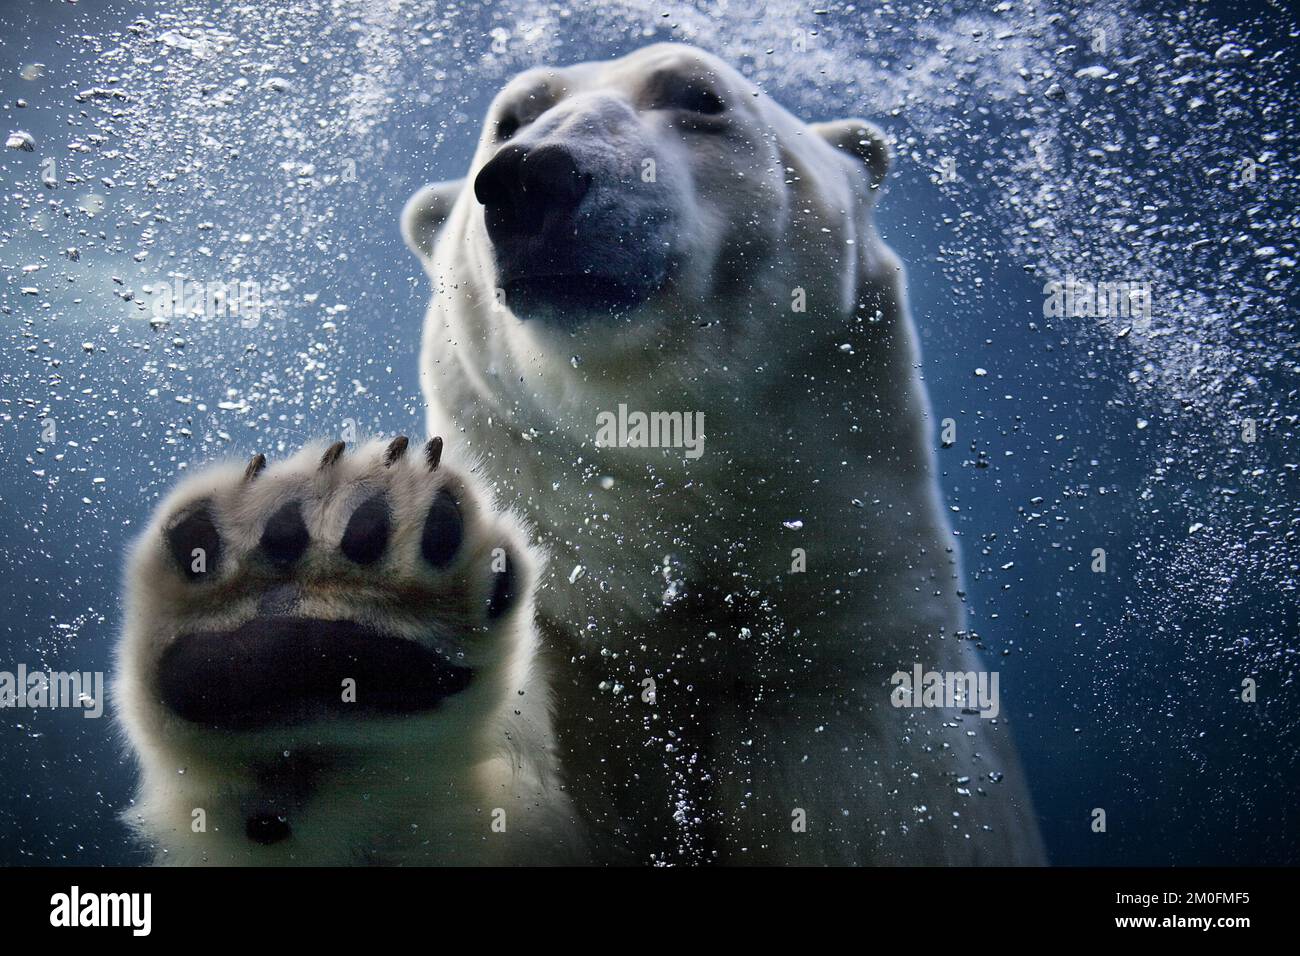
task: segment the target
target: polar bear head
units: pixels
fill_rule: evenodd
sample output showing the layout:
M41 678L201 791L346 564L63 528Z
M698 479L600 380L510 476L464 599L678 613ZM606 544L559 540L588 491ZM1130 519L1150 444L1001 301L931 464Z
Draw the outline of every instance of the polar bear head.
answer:
M560 376L572 356L627 377L660 357L676 361L711 358L789 341L791 321L808 322L808 313L845 315L867 307L897 285L897 262L875 235L871 204L891 158L881 131L861 119L805 124L711 54L680 44L655 44L613 61L529 70L505 85L488 111L469 174L463 180L427 186L409 200L403 214L403 236L423 261L436 289L425 340L425 376L451 339L468 374L491 367L502 379L552 363Z

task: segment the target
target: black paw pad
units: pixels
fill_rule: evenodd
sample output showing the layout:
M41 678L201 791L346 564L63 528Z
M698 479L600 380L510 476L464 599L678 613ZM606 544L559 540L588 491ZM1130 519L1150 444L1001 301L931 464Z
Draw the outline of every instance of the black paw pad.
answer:
M487 603L487 615L489 619L496 620L506 613L513 604L517 595L516 575L513 561L507 551L505 555L503 569L494 572L493 577L492 591Z
M246 822L246 836L252 841L261 845L272 845L282 841L291 835L291 828L286 818L273 814L260 814L249 818Z
M165 530L165 536L170 553L188 580L198 580L216 576L222 553L222 542L210 508L204 503Z
M463 538L463 521L459 507L451 493L444 489L435 497L424 523L421 542L421 550L425 559L435 567L444 567L451 562L460 548Z
M363 565L372 564L382 556L386 547L390 531L390 513L384 494L376 494L366 500L354 511L347 524L340 546L342 553L353 562Z
M298 501L290 501L279 508L267 522L260 541L260 546L267 558L277 566L286 566L298 560L306 550L310 541L309 534L302 516L301 506Z

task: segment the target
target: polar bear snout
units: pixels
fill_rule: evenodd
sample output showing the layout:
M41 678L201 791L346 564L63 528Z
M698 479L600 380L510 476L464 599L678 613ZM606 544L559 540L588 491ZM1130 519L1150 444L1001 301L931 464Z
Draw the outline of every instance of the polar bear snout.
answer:
M604 314L624 314L646 300L663 284L667 271L671 232L677 217L671 193L660 183L639 176L642 160L657 155L630 104L605 96L579 98L551 109L525 132L511 137L490 153L471 180L504 301L520 319L548 319L570 325Z
M475 196L485 208L484 217L489 236L497 246L534 236L545 238L547 233L558 233L571 229L580 204L590 189L593 176L580 168L571 150L559 145L549 144L532 150L516 144L507 144L480 171L474 182Z

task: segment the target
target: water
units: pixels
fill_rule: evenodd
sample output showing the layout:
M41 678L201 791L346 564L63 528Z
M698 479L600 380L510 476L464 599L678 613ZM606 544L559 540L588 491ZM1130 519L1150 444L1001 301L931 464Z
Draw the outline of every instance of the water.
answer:
M940 450L945 496L964 551L971 625L1001 677L1052 859L1067 863L1296 862L1297 753L1297 490L1295 309L1297 92L1291 68L1297 24L1279 5L977 4L691 4L177 3L166 14L142 3L84 2L75 5L17 4L0 13L3 114L0 328L0 586L6 666L108 671L119 618L120 554L160 496L186 468L223 455L276 457L319 435L423 433L416 358L427 284L396 232L403 200L424 182L464 174L487 102L507 77L528 65L613 57L655 39L688 40L721 54L793 111L811 120L864 114L894 137L898 159L877 209L881 232L907 263L937 431L952 418L956 436ZM130 800L131 768L109 723L69 711L7 711L0 727L0 858L7 863L115 863L141 860L115 815ZM259 321L157 314L163 286L215 277L258 283ZM1047 282L1148 282L1151 316L1046 316ZM1109 833L1089 832L1091 808L1108 807ZM1240 701L1244 678L1258 682L1257 702ZM1093 573L1096 547L1106 550L1107 572Z

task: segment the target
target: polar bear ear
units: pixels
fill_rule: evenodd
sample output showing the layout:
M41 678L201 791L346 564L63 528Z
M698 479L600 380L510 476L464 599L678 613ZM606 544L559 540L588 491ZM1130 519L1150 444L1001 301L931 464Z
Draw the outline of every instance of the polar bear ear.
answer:
M418 190L406 203L401 215L401 231L408 248L425 259L431 256L435 234L447 218L464 185L465 179L426 185Z
M811 124L811 128L831 145L850 154L864 163L870 175L872 188L878 186L888 172L892 159L892 152L882 130L874 124L860 119L846 119L836 121Z

